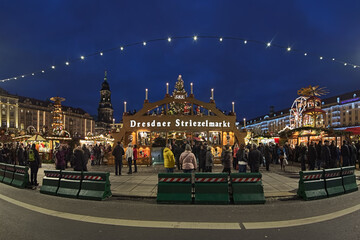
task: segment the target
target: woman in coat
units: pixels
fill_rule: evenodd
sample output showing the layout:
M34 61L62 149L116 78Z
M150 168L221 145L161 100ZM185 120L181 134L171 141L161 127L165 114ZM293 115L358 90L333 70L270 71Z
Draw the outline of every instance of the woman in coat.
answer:
M175 158L173 153L170 148L171 148L171 145L169 143L166 148L165 147L163 151L164 161L164 166L166 170L167 173L173 173L175 165Z
M197 168L197 164L195 155L191 152L191 148L189 144L186 144L185 149L185 151L180 155L180 159L179 160L182 167L184 173L190 173Z

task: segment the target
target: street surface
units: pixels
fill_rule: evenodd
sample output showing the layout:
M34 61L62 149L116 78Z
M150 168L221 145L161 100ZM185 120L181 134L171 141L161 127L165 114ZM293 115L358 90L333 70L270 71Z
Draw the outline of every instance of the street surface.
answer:
M166 239L238 239L242 238L247 239L360 239L360 192L353 193L327 199L307 202L298 200L280 201L269 201L264 205L222 205L218 206L210 205L159 205L152 199L126 200L114 198L101 202L62 198L40 194L39 191L19 189L0 183L0 239L53 239Z

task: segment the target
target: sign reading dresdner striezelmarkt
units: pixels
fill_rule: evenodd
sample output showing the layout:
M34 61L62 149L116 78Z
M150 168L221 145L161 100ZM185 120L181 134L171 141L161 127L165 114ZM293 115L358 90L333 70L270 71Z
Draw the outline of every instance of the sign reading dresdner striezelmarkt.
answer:
M158 121L154 120L145 122L145 121L141 122L134 120L130 120L130 127L133 128L138 127L136 128L144 127L142 128L149 127L196 127L200 128L202 127L206 128L210 127L229 128L230 128L230 122L228 121L211 121L207 120L203 121L196 121L190 120L186 121L179 119L175 119L175 121Z

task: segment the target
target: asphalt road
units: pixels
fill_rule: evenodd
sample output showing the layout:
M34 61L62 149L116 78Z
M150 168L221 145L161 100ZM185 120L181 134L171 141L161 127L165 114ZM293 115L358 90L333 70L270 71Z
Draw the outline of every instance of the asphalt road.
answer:
M308 202L297 200L268 202L264 205L249 205L245 206L225 205L218 206L208 205L160 205L151 200L122 200L116 199L100 202L61 198L52 196L42 195L38 191L17 189L0 183L0 239L49 239L53 240L60 239L160 239L260 239L360 239L360 210L355 210L338 216L331 213L336 212L341 213L345 209L351 209L360 205L360 192L353 193L332 198ZM234 230L212 229L216 226L235 224L239 228ZM86 216L91 216L106 222L114 219L115 224L107 223L108 224L90 222ZM205 222L210 223L208 229L185 229ZM290 223L293 221L301 225L293 227L284 227L280 225ZM250 224L258 222L266 222L256 225L255 229L250 230ZM137 222L142 227L128 227ZM117 225L115 220L122 219L121 226ZM174 227L168 226L172 222L180 224ZM156 227L152 227L151 223L155 223ZM261 229L263 227L269 227L271 228ZM277 227L271 227L273 223ZM184 225L184 229L178 229Z

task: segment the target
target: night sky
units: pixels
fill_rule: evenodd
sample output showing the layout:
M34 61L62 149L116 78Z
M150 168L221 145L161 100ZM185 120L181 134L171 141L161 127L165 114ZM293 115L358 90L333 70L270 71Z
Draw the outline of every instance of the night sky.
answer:
M117 123L122 113L124 100L128 102L128 109L141 109L144 100L145 88L149 88L149 100L153 102L164 98L167 81L172 92L179 73L183 76L187 89L190 93L190 82L194 83L195 97L203 101L209 101L211 87L215 89L215 100L220 109L229 111L234 100L238 119L255 117L267 113L270 105L275 105L275 111L290 107L297 94L297 89L310 85L327 86L331 96L360 89L359 83L360 69L331 62L332 57L360 65L360 1L317 1L311 0L285 1L184 1L89 1L67 1L63 0L41 1L1 1L0 2L0 79L7 78L47 68L46 74L0 83L0 87L12 93L44 100L56 95L66 98L64 105L82 108L92 115L96 114L100 97L99 93L105 70L108 70L108 79L112 93L112 99ZM165 41L127 48L122 52L118 50L93 57L65 66L65 61L105 49L150 39L194 35L234 36L279 44L303 51L299 53L257 44L244 44L238 41L226 40L220 43L217 39L200 39L195 42L191 39L175 40L170 43ZM324 60L303 56L304 51L318 56L324 56ZM55 70L48 70L52 64L57 66Z

